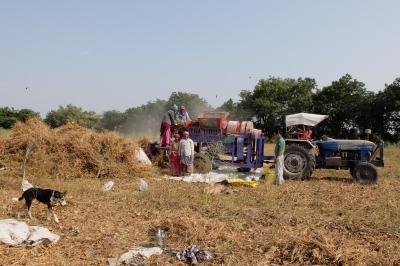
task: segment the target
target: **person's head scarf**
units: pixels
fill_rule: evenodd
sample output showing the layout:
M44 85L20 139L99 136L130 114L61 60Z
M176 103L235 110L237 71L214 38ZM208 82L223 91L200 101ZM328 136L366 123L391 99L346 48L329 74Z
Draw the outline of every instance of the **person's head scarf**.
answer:
M185 106L181 106L180 109L180 116L181 118L185 117L186 114L186 110Z
M175 139L175 141L179 141L181 138L179 134L175 134L173 135Z
M171 110L175 111L174 112L178 110L178 107L175 103L171 108Z

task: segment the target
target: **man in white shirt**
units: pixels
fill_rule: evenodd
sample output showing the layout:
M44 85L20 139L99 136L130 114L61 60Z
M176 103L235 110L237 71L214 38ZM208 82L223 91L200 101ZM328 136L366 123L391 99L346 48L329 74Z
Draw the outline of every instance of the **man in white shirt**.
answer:
M183 134L183 139L180 141L179 146L179 150L178 150L181 166L181 170L183 174L192 174L194 170L193 167L194 148L194 144L192 140L189 138L189 134L186 130Z

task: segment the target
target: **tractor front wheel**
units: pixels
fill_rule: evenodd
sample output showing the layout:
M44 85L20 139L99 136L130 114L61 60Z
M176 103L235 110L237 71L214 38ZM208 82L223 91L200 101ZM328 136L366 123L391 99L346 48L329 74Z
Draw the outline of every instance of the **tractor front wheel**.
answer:
M204 173L202 174L209 173L212 169L212 165L209 157L204 154L198 153L197 152L194 156L193 161L194 172L197 173Z
M362 162L355 166L353 173L353 177L357 180L356 181L362 184L372 184L376 183L379 177L378 170L375 165L366 162Z

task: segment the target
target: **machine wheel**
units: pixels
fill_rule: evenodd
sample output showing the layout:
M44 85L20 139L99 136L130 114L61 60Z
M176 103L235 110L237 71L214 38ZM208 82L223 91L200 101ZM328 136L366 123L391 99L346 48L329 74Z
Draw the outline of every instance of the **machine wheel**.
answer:
M198 153L197 152L194 156L193 161L194 172L197 173L207 173L211 171L212 167L211 161L210 161L209 157L204 154Z
M303 146L296 144L291 144L285 148L283 173L284 179L299 179L304 180L311 176L315 168L315 158L314 153L312 149L307 149Z
M361 162L363 163L360 163L355 167L353 172L353 176L356 180L357 181L362 184L372 184L376 183L379 177L378 170L375 165L365 162Z

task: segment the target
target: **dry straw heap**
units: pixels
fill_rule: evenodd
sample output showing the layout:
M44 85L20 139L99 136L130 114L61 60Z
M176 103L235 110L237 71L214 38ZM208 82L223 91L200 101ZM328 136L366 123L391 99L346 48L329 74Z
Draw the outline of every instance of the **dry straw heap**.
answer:
M69 123L66 125L53 130L40 119L30 119L25 123L17 122L13 128L8 138L0 139L0 166L15 169L20 169L24 161L25 151L30 142L35 142L36 148L30 157L27 167L27 175L46 175L63 179L104 177L111 178L142 177L154 173L155 169L151 166L141 163L136 157L136 152L139 147L134 141L125 139L119 133L106 131L98 133L93 130L82 127L74 123Z

